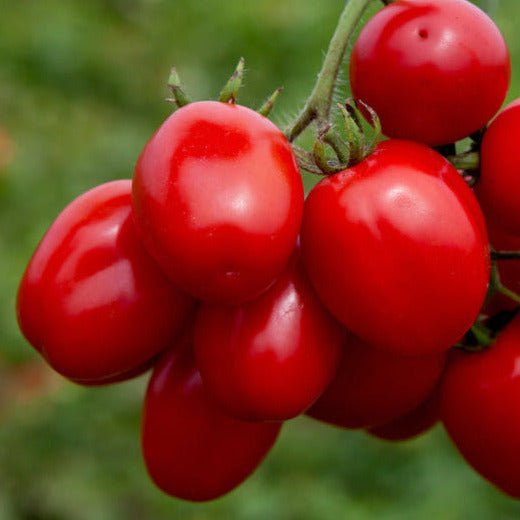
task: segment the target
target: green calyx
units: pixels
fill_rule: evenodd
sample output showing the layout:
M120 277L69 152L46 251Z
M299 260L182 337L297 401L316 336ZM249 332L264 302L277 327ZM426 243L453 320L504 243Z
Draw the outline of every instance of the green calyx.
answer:
M219 96L218 101L230 104L234 104L237 99L239 91L242 86L245 70L245 59L241 57L233 73L222 89ZM184 90L178 73L176 68L172 68L169 76L167 85L173 95L166 100L175 104L175 109L180 108L192 102L191 98ZM257 111L260 114L267 117L273 108L282 90L281 86L273 92Z
M300 167L304 170L314 174L330 175L346 169L362 161L373 152L381 137L381 125L375 112L369 106L357 102L351 98L346 101L344 105L337 105L341 117L341 121L336 128L330 124L325 127L317 134L311 154L293 145ZM367 133L367 128L363 127L361 110L372 127L370 137Z

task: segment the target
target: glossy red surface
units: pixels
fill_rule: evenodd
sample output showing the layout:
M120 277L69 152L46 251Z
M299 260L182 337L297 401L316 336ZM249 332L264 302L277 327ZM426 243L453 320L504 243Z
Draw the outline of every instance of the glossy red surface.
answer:
M133 223L131 208L131 180L107 182L78 197L65 208L48 230L30 261L19 287L17 307L19 326L28 340L59 373L78 382L101 384L120 380L137 374L146 369L148 361L172 342L180 331L193 304L193 300L178 290L162 272L141 244Z
M344 329L321 304L307 280L298 250L274 286L256 299L236 307L229 307L206 304L201 306L195 328L195 351L199 368L207 389L228 413L239 418L253 420L284 420L301 414L320 396L331 381L338 367L343 348Z
M303 185L291 147L280 130L266 118L245 107L217 102L207 101L187 105L170 116L145 146L136 167L133 183L133 202L137 224L144 242L151 253L172 279L187 292L203 300L230 303L240 303L257 295L267 288L282 270L289 259L298 236L303 205Z
M479 473L493 484L513 497L520 498L520 416L518 412L520 399L520 314L499 334L495 344L482 352L462 354L450 362L440 384L440 412L443 423L452 440L466 461Z
M520 98L505 107L490 124L483 138L481 146L481 162L480 177L475 187L475 191L487 219L492 226L500 228L509 233L520 237L520 154L519 150L520 130Z
M192 501L208 501L230 492L251 474L261 462L276 440L282 423L245 422L230 417L222 412L220 408L205 391L189 345L166 352L152 374L145 398L142 422L142 445L143 455L149 475L156 485L166 493L175 497Z
M304 262L311 281L320 298L329 309L348 329L373 346L400 354L419 355L446 350L461 337L476 319L485 297L489 276L489 252L484 220L474 195L456 171L443 157L424 145L400 140L382 141L371 156L356 166L322 180L313 189L306 200L301 237Z
M401 356L374 349L351 334L345 343L344 354L337 374L332 383L322 396L307 412L309 416L334 425L346 428L366 428L386 424L410 412L426 399L436 385L446 363L446 354L442 353L421 357Z
M411 139L431 145L446 144L464 138L485 125L499 109L505 98L510 80L510 58L504 38L492 20L475 5L465 0L398 0L375 14L363 28L353 47L350 62L350 82L353 95L373 108L379 115L385 135L395 138Z

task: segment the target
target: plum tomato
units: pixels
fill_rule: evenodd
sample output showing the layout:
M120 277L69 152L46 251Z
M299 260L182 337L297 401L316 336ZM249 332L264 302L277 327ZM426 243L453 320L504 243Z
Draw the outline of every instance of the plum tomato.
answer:
M239 306L231 307L214 304L201 304L195 327L195 355L206 388L229 414L245 420L285 420L301 414L320 396L331 381L338 367L343 347L344 329L321 304L308 281L297 249L288 265L275 284L259 297Z
M336 376L332 383L324 393L306 413L311 417L340 427L352 429L373 427L383 425L402 417L413 410L429 396L437 384L446 362L446 352L417 357L397 355L373 348L350 333L347 338L341 363Z
M350 62L350 84L354 96L373 108L380 118L384 134L390 137L415 140L433 146L455 142L473 133L485 125L499 109L505 98L509 85L511 67L509 53L504 39L496 25L482 10L467 0L398 0L385 7L373 16L362 29L353 47Z
M190 341L185 340L184 344L177 344L164 353L152 374L145 397L142 422L142 451L147 470L153 482L168 495L191 501L209 501L230 492L251 474L261 462L274 444L282 426L282 422L247 422L232 418L223 412L206 391L195 363Z
M389 140L380 142L373 154L355 166L321 180L311 191L306 201L301 234L303 259L311 282L323 303L352 332L375 347L406 355L420 355L446 350L461 338L477 317L486 295L490 271L489 248L483 215L473 194L456 170L438 153L422 144L401 140Z
M492 226L503 229L513 235L520 236L520 154L518 146L520 135L520 98L505 107L489 125L483 137L481 145L481 159L480 176L475 188L475 192L488 222Z
M409 440L425 433L438 423L439 419L438 393L436 388L420 405L405 415L385 424L367 429L367 433L382 440L394 442Z
M211 101L203 101L187 105L172 114L155 133L143 149L136 166L133 182L133 205L138 229L148 250L174 282L183 290L201 300L230 304L237 304L252 298L264 291L284 268L290 257L298 236L303 208L303 185L297 164L290 145L280 130L265 117L243 106Z
M517 314L513 319L499 334L494 344L481 352L473 353L466 352L450 360L440 382L440 416L446 430L457 448L466 461L482 476L504 492L516 498L520 498L520 415L517 410L520 396L520 316Z
M58 373L79 383L100 384L118 381L139 374L160 351L168 347L183 327L184 322L193 306L193 300L178 289L159 268L142 244L135 229L131 207L131 180L121 180L106 183L90 190L75 199L62 211L46 233L31 259L23 276L18 292L17 311L20 328L27 339Z

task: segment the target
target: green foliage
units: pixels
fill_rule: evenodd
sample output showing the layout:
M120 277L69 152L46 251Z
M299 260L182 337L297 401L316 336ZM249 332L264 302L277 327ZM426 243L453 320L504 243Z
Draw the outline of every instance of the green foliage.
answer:
M11 136L15 146L14 160L0 175L0 366L13 366L36 356L17 330L14 313L16 289L25 265L39 240L56 215L72 198L103 181L130 177L142 145L171 110L166 84L171 66L175 66L193 99L216 98L240 56L246 57L245 87L240 90L239 102L258 108L278 86L285 86L271 117L283 127L298 111L310 91L343 2L306 0L258 0L254 2L203 0L0 0L0 124ZM407 445L392 446L364 435L330 428L303 418L286 424L279 442L258 472L234 493L211 504L195 505L165 497L148 480L139 454L139 414L146 376L136 381L108 388L86 389L64 382L57 391L28 402L16 399L7 407L4 383L0 380L0 520L114 520L183 518L197 520L283 518L289 520L416 519L519 518L520 506L485 484L462 462L440 429ZM520 41L515 27L520 10L517 0L488 2L510 46L514 67L509 100L519 95ZM337 100L347 95L346 84Z

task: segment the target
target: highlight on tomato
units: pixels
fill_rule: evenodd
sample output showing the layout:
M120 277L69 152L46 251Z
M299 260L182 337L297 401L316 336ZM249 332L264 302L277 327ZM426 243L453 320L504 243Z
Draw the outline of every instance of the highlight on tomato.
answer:
M187 335L164 353L152 373L145 396L142 419L142 453L150 478L162 491L174 497L197 502L213 500L231 491L253 473L273 446L282 426L282 422L245 422L226 415L205 389L193 356L191 335Z
M444 157L422 144L401 140L387 140L379 143L374 153L357 165L321 180L311 191L306 200L301 235L302 253L307 273L320 299L336 318L361 339L377 348L404 355L423 355L447 350L462 337L478 316L486 295L490 272L489 248L484 219L475 196L456 170Z
M439 385L440 407L440 416L443 424L452 441L466 461L482 476L504 492L513 497L520 498L520 483L518 476L520 469L520 415L518 411L518 403L520 399L520 375L518 368L520 361L520 314L517 314L512 320L498 335L494 344L479 352L463 352L451 359Z
M154 134L144 148L137 163L133 180L133 206L137 227L144 244L170 278L184 291L200 300L229 304L239 304L258 295L270 286L286 265L294 249L300 228L303 203L303 183L291 146L281 131L267 118L248 108L239 105L212 101L202 101L189 104L174 112Z
M288 265L274 285L256 299L234 307L212 304L204 304L200 307L196 321L194 346L198 366L206 388L228 414L246 420L286 420L301 414L315 402L330 383L338 368L343 351L344 329L324 307L315 294L304 271L298 248Z
M349 76L353 95L376 111L381 121L383 133L389 137L409 139L433 146L455 142L468 136L485 126L500 108L507 94L511 72L510 56L504 37L491 18L474 4L466 0L398 0L381 9L363 27L352 48Z
M62 211L50 227L30 260L19 287L17 305L18 322L25 337L57 372L74 381L90 385L97 385L120 381L136 375L149 368L155 356L170 345L183 328L186 319L194 304L193 299L182 292L168 279L142 245L134 225L131 207L131 180L120 180L102 184L77 197Z

